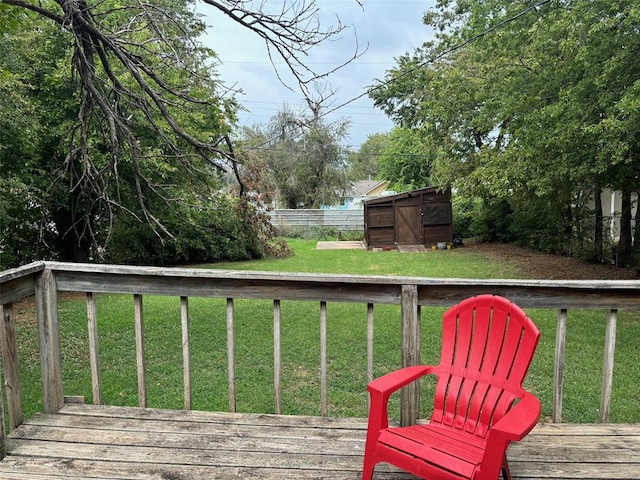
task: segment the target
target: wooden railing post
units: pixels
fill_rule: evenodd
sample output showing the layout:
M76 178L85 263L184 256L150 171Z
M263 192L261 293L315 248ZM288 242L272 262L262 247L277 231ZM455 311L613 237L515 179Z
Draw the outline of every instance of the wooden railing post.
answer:
M401 289L402 294L401 303L402 331L402 367L418 365L420 361L420 317L418 311L418 296L417 285L403 285ZM419 382L417 381L402 389L401 394L401 406L400 417L401 425L405 426L415 424L419 416Z
M22 398L18 367L18 359L16 343L16 330L12 304L7 304L3 306L0 304L0 313L2 320L0 331L2 350L2 356L4 368L4 384L6 393L9 422L9 430L10 432L23 423L23 417Z
M62 369L58 312L57 291L55 276L51 270L45 270L36 278L35 289L36 311L39 341L41 368L43 391L43 407L44 413L56 413L63 407L64 403L62 376Z

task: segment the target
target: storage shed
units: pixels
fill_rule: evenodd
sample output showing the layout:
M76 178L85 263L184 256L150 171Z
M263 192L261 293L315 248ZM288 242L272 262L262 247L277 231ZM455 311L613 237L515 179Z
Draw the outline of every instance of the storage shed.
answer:
M365 241L367 248L382 248L386 246L411 245L422 245L429 247L441 242L452 243L453 237L451 195L450 190L440 190L436 187L428 187L395 195L371 199L364 202L364 223Z

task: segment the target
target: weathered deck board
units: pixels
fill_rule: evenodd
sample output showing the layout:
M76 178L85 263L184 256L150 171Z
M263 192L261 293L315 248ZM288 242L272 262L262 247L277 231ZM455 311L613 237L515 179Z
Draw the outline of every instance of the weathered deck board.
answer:
M32 417L10 435L8 446L8 455L0 464L0 479L163 479L184 480L217 478L303 479L308 478L349 479L359 478L366 425L363 419L329 419L306 417L178 411L82 405L66 405L60 413L52 415L39 414ZM519 479L640 479L640 425L585 425L545 424L537 427L522 443L511 445L509 455L513 476ZM376 470L375 479L406 479L410 477L386 465L380 465Z

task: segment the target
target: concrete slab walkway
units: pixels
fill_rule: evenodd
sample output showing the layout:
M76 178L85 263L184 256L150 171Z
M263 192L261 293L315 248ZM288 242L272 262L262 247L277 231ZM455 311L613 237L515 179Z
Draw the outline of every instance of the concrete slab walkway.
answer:
M324 250L347 249L365 249L363 241L318 241L316 248L318 250Z

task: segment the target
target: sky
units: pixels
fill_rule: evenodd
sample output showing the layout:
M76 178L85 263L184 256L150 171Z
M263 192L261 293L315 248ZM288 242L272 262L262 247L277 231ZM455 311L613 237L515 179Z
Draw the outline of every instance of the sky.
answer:
M349 59L356 47L355 33L360 50L367 49L361 56L328 78L330 88L336 91L329 108L338 106L361 95L375 80L384 78L385 72L396 65L395 58L409 52L431 38L433 31L422 23L422 15L436 0L362 0L363 8L354 0L315 0L321 11L321 22L336 23L336 15L348 28L335 40L314 48L309 54L309 64L316 71L328 71ZM225 84L243 90L237 97L248 111L240 113L240 124L249 126L267 123L285 104L294 111L305 107L304 96L298 91L292 91L282 85L269 61L263 40L245 28L241 27L211 6L200 4L199 10L208 26L207 32L201 41L217 53L220 61L218 71ZM375 108L367 95L324 117L329 122L346 119L351 123L349 137L343 141L343 145L355 150L373 133L387 132L394 126L383 112ZM290 86L297 87L290 77L283 76ZM268 0L276 5L282 4L282 0ZM284 73L283 65L279 64L280 73Z

